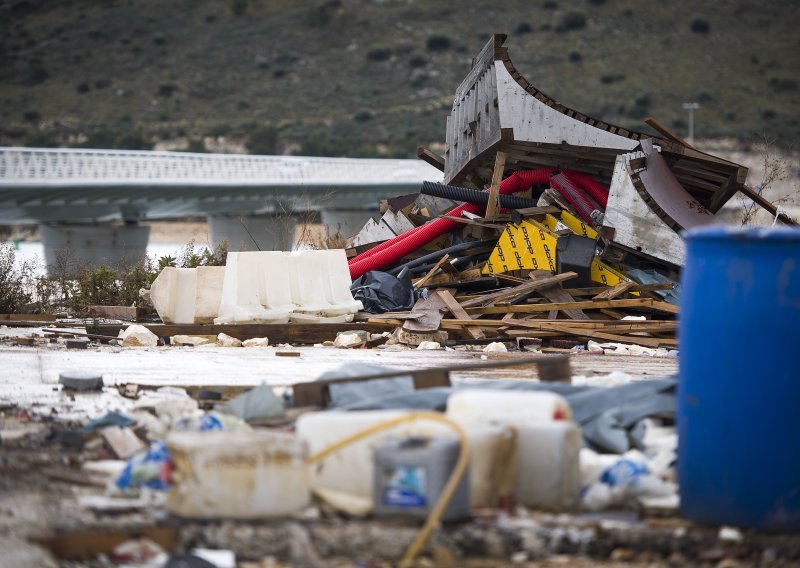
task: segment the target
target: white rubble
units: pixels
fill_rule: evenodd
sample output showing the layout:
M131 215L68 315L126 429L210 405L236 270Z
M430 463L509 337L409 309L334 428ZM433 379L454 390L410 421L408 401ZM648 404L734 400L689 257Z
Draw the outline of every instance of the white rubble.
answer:
M269 346L269 339L265 337L261 337L259 338L254 338L248 339L242 342L242 347L265 347Z
M492 342L487 345L483 348L483 352L490 353L501 353L509 351L504 344L500 342Z
M134 324L129 326L124 330L120 331L118 336L122 341L122 346L133 347L155 347L158 343L158 337L148 329L141 325Z
M243 345L242 341L236 338L231 336L224 333L220 333L217 337L217 345L224 347L242 347Z

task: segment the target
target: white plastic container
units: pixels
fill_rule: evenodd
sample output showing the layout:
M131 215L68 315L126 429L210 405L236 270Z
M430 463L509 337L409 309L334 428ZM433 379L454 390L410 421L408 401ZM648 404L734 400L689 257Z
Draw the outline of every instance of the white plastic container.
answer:
M174 484L168 494L166 507L169 512L177 516L195 518L229 518L246 519L279 517L298 512L309 505L310 497L307 456L307 445L295 435L268 431L229 431L225 432L176 432L169 434L166 440L175 468L173 475Z
M455 432L446 425L428 420L416 420L376 433L365 439L347 446L311 467L310 485L313 491L335 506L355 515L365 515L371 512L373 504L373 466L375 449L391 438L420 436L456 438ZM514 475L516 471L515 435L512 429L499 425L468 424L465 428L470 448L470 502L473 507L495 507L501 497L513 495L516 480ZM312 455L349 436L385 421L407 415L412 412L399 410L353 412L333 411L307 413L300 416L296 424L297 435L307 442Z
M569 420L559 418L572 416L568 404L560 395L544 392L525 392L510 390L487 390L476 389L459 391L448 398L447 417L466 424L501 425L513 428L517 435L517 456L515 497L518 504L527 506L555 510L569 510L578 507L581 484L580 475L580 451L582 444L582 435L579 427Z
M465 419L478 418L484 418L506 420L571 420L571 410L566 400L561 396L552 392L536 391L476 389L463 389L455 392L447 398L447 416Z
M541 421L533 421L526 423L513 425L518 435L518 464L516 489L515 493L517 503L530 507L549 509L558 511L574 509L578 506L581 486L580 463L580 452L582 445L582 436L580 428L572 422L560 421L549 422Z
M192 324L210 323L217 316L220 303L225 267L178 268L166 266L151 285L150 297L160 317L165 323Z

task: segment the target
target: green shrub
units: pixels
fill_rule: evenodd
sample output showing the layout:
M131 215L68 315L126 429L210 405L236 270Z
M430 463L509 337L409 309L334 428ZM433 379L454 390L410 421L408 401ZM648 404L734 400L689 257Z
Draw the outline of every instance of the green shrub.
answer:
M533 30L531 25L526 22L521 22L515 30L515 34L520 35L532 33Z
M426 42L426 46L429 51L445 51L451 48L451 41L449 37L442 35L433 35L428 38Z
M366 60L374 62L379 62L386 61L390 59L393 51L389 48L384 46L376 46L368 51L366 54Z
M278 133L276 129L272 127L262 126L264 127L258 127L251 132L246 143L246 148L250 154L271 155L277 153L278 139Z
M332 21L332 12L331 7L327 4L322 4L317 6L312 7L307 10L304 16L304 23L310 27L325 27Z
M567 12L556 29L557 32L562 32L583 29L586 25L586 18L584 14L577 12Z
M706 20L700 18L693 20L690 26L690 30L695 33L704 34L710 32L710 23Z
M27 304L32 301L31 288L33 280L33 266L26 262L17 264L15 249L13 243L0 243L0 313L20 313Z
M423 67L427 65L427 59L423 55L419 54L414 54L409 60L409 66L412 68L419 68Z

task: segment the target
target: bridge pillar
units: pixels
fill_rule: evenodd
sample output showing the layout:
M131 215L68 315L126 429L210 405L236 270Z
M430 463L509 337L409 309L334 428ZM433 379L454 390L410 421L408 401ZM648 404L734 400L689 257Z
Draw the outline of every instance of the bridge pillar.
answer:
M134 265L146 255L150 226L140 226L134 223L127 223L123 225L101 224L40 224L39 230L44 249L45 264L52 275L60 254L63 250L67 258L79 266L84 266L92 268L102 265L118 268Z
M228 251L286 251L292 248L297 220L296 216L286 213L266 214L252 216L242 215L213 215L208 217L209 231L212 244L215 248L224 241L228 241Z
M329 234L334 236L339 230L346 240L359 232L370 217L379 216L378 210L331 210L323 209L321 212L321 223L327 226Z

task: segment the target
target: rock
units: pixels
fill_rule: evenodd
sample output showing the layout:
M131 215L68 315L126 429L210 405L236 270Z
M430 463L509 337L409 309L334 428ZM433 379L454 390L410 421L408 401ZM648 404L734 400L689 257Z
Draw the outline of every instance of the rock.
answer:
M228 335L224 333L220 333L217 337L217 345L224 347L242 347L243 344L242 341L234 337Z
M175 335L171 337L171 342L173 345L184 346L197 346L216 342L212 337L206 336Z
M334 341L334 346L341 348L359 348L366 344L366 343L370 338L370 334L363 330L355 330L351 331L343 332L338 333Z
M260 338L252 338L244 341L242 344L245 347L265 347L269 346L269 340L265 336Z
M118 337L122 340L122 345L129 347L155 347L158 343L158 337L148 329L141 325L134 324L129 326L124 330L121 330Z
M102 373L91 371L78 371L64 371L59 374L59 382L64 388L81 391L100 390L104 387Z
M399 343L413 346L418 346L424 341L436 342L443 345L448 339L448 333L444 331L439 331L428 333L424 333L410 332L401 328L397 333L397 340Z
M483 352L490 353L498 353L507 352L508 350L504 344L500 342L493 342L483 347Z
M415 348L418 350L441 350L442 348L441 344L437 342L429 341L423 341Z

